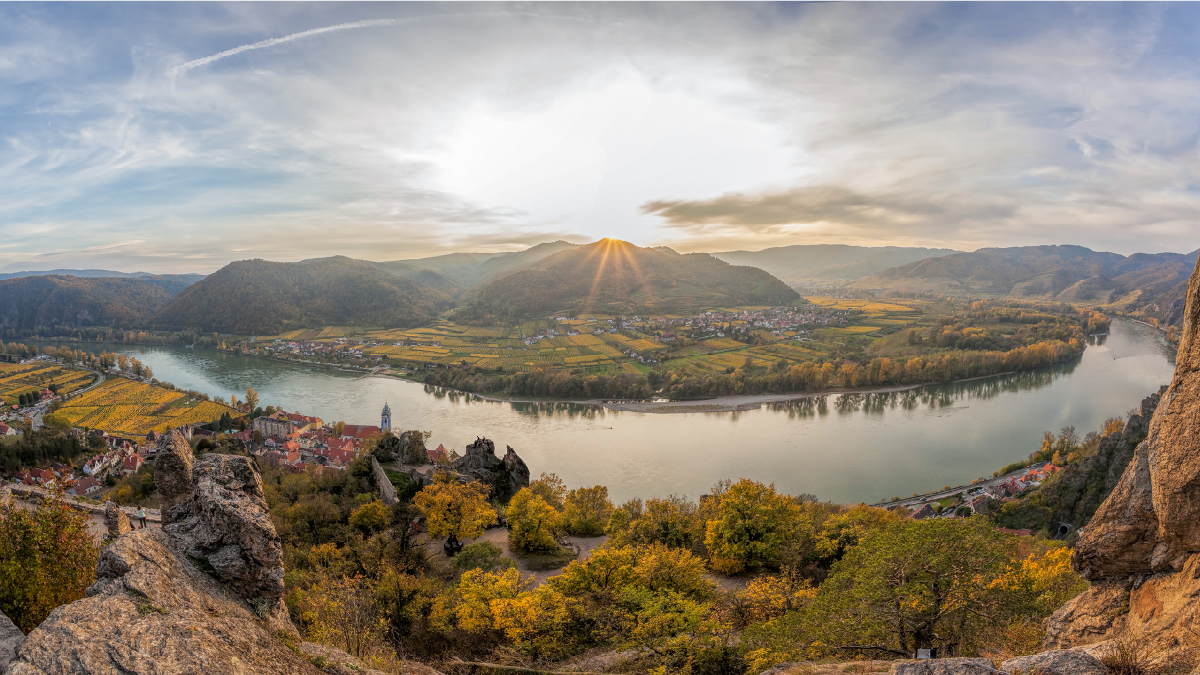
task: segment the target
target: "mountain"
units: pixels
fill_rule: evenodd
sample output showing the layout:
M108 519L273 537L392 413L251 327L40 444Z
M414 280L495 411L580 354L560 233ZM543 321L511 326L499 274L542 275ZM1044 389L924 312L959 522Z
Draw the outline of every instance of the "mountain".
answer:
M758 267L787 282L796 283L827 283L861 278L883 270L929 258L957 253L951 249L912 248L906 247L866 247L842 245L794 245L754 251L731 251L714 253L710 255L731 264Z
M469 288L516 270L535 264L548 257L566 250L577 249L578 245L561 240L539 244L523 251L496 254L482 253L455 253L427 258L374 263L380 269L404 276L409 275L397 270L428 270L449 279L463 288Z
M88 326L109 326L132 327L145 325L155 311L169 303L173 295L187 285L181 280L161 277L131 278L87 278L63 275L43 275L11 278L0 282L0 327L7 329L32 330L57 326L77 327Z
M741 305L788 305L802 299L795 291L765 271L752 267L734 266L703 253L682 255L670 249L641 248L619 240L605 239L592 244L572 247L554 254L527 268L514 271L483 284L469 293L456 313L459 318L472 321L509 320L558 312L593 312L607 314L682 313L713 307Z
M336 256L291 263L273 262L257 259L231 263L182 291L154 317L154 326L170 329L195 329L248 335L275 334L289 329L324 325L413 326L429 322L452 303L450 297L445 293L407 278L382 271L368 262Z
M1187 281L1197 259L1197 252L1186 254L1170 253L1121 255L1107 252L1098 252L1079 246L1035 246L1031 247L991 248L927 259L881 271L850 285L860 289L981 295L1049 300L1085 304L1109 305L1126 310L1138 310L1167 324L1176 324L1181 320Z
M36 276L62 275L87 278L109 277L114 278L155 278L161 276L177 277L181 280L186 280L188 284L200 280L205 275L197 274L167 275L157 275L146 272L127 273L109 270L93 269L78 270L74 269L58 269L45 271L24 271L5 273L0 273L0 280L23 277Z

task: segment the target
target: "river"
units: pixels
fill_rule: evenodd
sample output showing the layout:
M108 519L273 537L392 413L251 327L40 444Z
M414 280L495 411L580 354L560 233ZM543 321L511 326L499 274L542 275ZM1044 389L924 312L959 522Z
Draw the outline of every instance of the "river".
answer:
M441 444L459 451L480 435L493 439L501 453L507 444L515 448L535 475L554 471L570 486L605 484L614 500L675 494L698 498L718 479L744 477L775 484L782 491L841 502L875 501L969 482L1037 450L1043 432L1073 424L1081 435L1098 428L1106 417L1124 414L1172 377L1174 357L1158 330L1134 322L1117 320L1108 336L1100 337L1074 362L1035 371L893 393L832 395L764 405L759 409L739 412L663 414L613 411L577 403L500 403L393 379L377 378L195 348L72 343L72 347L132 354L151 367L157 379L224 397L255 387L263 405L273 405L335 421L376 425L384 402L391 404L394 428L431 430L431 448Z

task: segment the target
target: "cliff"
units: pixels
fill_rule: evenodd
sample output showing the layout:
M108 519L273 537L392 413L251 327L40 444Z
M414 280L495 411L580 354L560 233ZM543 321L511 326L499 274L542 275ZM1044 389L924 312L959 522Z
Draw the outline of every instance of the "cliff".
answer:
M137 673L159 675L179 673L233 674L274 673L317 675L342 672L375 673L338 649L303 642L283 606L282 544L269 519L258 472L246 457L211 454L194 461L190 448L178 432L171 432L161 441L154 475L163 500L163 528L122 533L100 554L96 580L83 599L56 609L16 647L16 656L5 672L11 675ZM119 516L112 525L119 533L122 529Z
M1072 562L1078 572L1093 583L1090 589L1057 611L1046 623L1049 646L1063 647L1099 642L1119 635L1167 651L1194 641L1199 606L1193 599L1200 594L1200 264L1189 280L1183 330L1174 376L1153 413L1145 440L1138 444L1114 489L1081 532Z

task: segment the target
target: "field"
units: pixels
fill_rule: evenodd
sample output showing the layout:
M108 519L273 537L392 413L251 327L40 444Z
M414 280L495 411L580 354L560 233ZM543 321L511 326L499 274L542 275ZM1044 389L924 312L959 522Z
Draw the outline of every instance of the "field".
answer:
M486 369L513 372L528 371L538 367L582 368L592 372L621 371L620 363L628 359L624 352L655 353L667 350L668 346L642 334L607 333L595 334L600 325L593 319L578 319L569 321L556 322L551 320L530 322L512 328L489 328L471 327L442 322L433 326L407 330L367 331L361 338L380 342L364 349L364 355L385 355L392 365L419 367L427 365L469 364ZM527 345L524 338L552 328L564 335L544 338ZM565 335L569 331L578 331L580 335Z
M34 391L41 391L53 384L57 385L57 390L60 395L66 395L86 387L95 379L95 375L89 371L72 367L42 362L35 362L26 364L14 364L0 363L0 396L6 405L16 405L21 394Z
M228 406L193 397L187 393L115 376L95 389L75 398L66 401L56 414L62 415L74 426L128 435L144 435L153 430L160 432L186 424L205 423L218 419L224 412L234 416L242 413Z

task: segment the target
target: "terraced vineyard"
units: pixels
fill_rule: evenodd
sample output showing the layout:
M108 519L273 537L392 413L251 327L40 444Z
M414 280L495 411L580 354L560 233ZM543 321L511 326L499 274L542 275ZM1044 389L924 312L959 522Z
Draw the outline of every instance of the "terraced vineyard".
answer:
M152 384L116 377L108 380L95 389L75 398L67 400L57 412L74 426L103 430L112 433L144 435L153 430L160 432L186 424L205 423L218 419L222 414L241 415L240 411L225 405L193 397L187 393Z
M91 384L97 378L92 372L74 367L42 362L33 362L25 364L16 364L0 363L0 395L5 405L16 405L21 394L30 392L44 390L55 384L59 395L68 395Z

